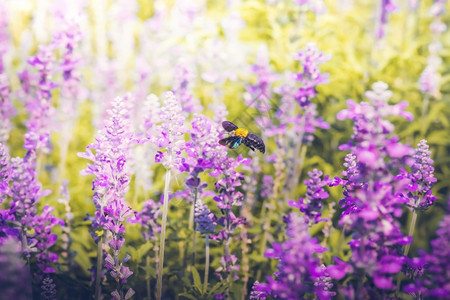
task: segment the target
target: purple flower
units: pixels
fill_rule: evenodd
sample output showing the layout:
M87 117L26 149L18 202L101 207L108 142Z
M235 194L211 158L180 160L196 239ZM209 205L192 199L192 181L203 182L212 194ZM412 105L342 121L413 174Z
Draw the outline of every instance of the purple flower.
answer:
M296 74L295 79L301 83L302 85L298 90L295 96L296 100L301 107L305 107L309 105L311 98L315 97L317 93L315 87L320 84L327 83L328 74L321 74L318 65L329 60L331 55L325 55L319 51L318 47L314 43L310 43L294 57L302 63L303 71Z
M385 34L385 28L388 21L388 14L394 12L397 8L393 0L381 0L381 8L379 22L379 26L377 30L377 38L383 38Z
M42 213L34 217L31 226L34 230L34 234L28 234L28 238L35 239L38 241L36 247L38 251L36 254L37 264L40 269L44 274L55 273L55 269L50 264L55 263L58 261L58 256L55 252L50 252L49 249L56 243L58 235L52 233L52 228L57 225L64 226L64 221L52 215L54 208L49 206L45 205Z
M315 257L315 253L322 253L328 249L321 247L316 238L311 238L308 231L308 225L301 216L291 213L287 219L287 225L286 232L287 240L281 244L273 243L272 248L266 251L265 256L270 258L279 259L278 270L275 274L276 278L268 277L267 278L270 289L270 295L283 299L300 299L309 295L316 295L321 299L329 299L336 294L330 290L332 286L325 267L321 266L319 258Z
M201 200L197 200L194 211L194 221L197 225L195 229L196 230L200 232L201 234L205 234L208 235L214 233L215 226L216 226L214 214L209 210L207 205Z
M50 124L54 112L54 108L52 105L52 99L51 90L57 86L51 79L54 67L53 68L54 57L53 55L54 45L42 46L42 44L39 48L37 55L28 59L28 63L38 71L37 83L35 96L29 98L26 104L26 107L29 114L29 118L26 124L28 131L25 136L25 141L24 148L28 150L39 149L49 153L50 149L49 147Z
M405 291L412 294L424 296L431 299L446 299L450 292L450 272L449 274L450 266L450 205L448 204L447 212L443 219L439 224L439 227L436 232L437 238L431 241L431 252L427 253L423 251L420 251L421 257L412 259L408 263L410 277L415 281L405 287Z
M432 194L431 190L436 180L434 176L433 160L430 158L431 152L425 140L421 140L413 156L413 162L411 166L412 173L408 173L406 170L402 169L400 174L395 179L405 179L409 180L408 188L408 192L403 194L406 204L410 207L416 210L424 210L430 207L436 199Z
M199 100L193 97L192 92L190 92L189 85L190 81L192 81L193 77L185 66L179 65L175 70L175 83L173 88L173 92L178 99L179 103L181 104L182 110L185 114L189 114L189 113L201 111L202 109L201 105L199 104Z
M273 176L269 175L264 175L263 178L263 184L261 194L261 196L267 198L271 198L273 194L273 185L274 183Z
M54 36L54 44L60 48L62 52L62 60L60 63L60 67L62 74L62 81L60 85L61 97L58 102L59 106L60 118L64 125L70 127L65 129L69 132L71 123L76 116L78 102L82 97L86 97L86 91L81 86L80 81L80 72L78 71L81 61L76 51L79 46L82 36L80 29L77 23L66 20L63 16L60 20L62 30Z
M0 268L3 272L0 272L0 285L2 288L2 297L5 299L27 300L32 298L31 281L30 275L20 256L21 248L20 242L19 242L14 238L9 238L3 242L0 242Z
M359 275L364 274L373 281L376 288L387 291L395 287L392 281L393 277L402 269L405 259L402 254L401 247L411 242L411 237L403 237L398 219L402 213L402 194L406 189L406 182L397 180L398 170L407 163L408 157L412 152L409 147L398 143L398 137L388 137L394 131L394 126L384 118L390 115L395 115L410 118L410 114L403 111L405 104L401 103L392 106L387 104L387 100L392 96L385 83L378 82L373 85L373 91L366 92L366 96L370 99L371 103L364 102L357 104L348 100L350 108L342 111L338 115L338 119L351 118L354 122L354 133L351 141L339 148L351 150L351 154L347 155L345 165L348 169L342 173L343 177L334 179L330 185L342 185L344 189L344 199L340 200L344 210L339 224L352 233L352 239L349 243L352 251L352 255L348 263L338 262L339 268L332 268L331 275L335 278L342 278L342 273L336 271L352 272ZM363 285L359 284L356 291L356 298L373 291L371 285Z
M105 266L117 284L117 288L113 293L123 294L123 286L129 276L133 273L123 265L128 259L124 259L121 263L118 258L121 248L125 241L125 234L124 221L135 212L125 203L125 195L129 187L130 172L126 162L130 156L131 146L136 142L129 118L129 109L126 102L127 98L116 98L113 102L113 108L109 111L110 117L106 122L105 128L96 135L96 142L87 146L87 152L77 154L92 161L85 170L81 171L81 175L95 175L93 186L94 193L93 200L96 207L95 218L92 217L94 232L90 232L97 243L104 229L112 234L106 241L110 245L113 256L109 252L106 259ZM92 153L91 149L96 149L96 154ZM128 292L133 291L129 288Z
M311 225L319 222L325 220L321 218L321 212L323 207L322 203L324 199L327 199L329 195L323 188L327 184L328 176L327 176L322 180L321 176L324 174L320 171L315 168L312 172L308 172L309 179L304 182L307 187L307 191L305 199L299 198L299 202L290 201L289 205L293 207L299 208L300 211L304 213L305 221Z
M9 158L10 160L9 154L5 146L0 141L0 205L9 193L9 188L10 174L11 172L9 164Z
M42 299L49 300L53 300L57 299L56 296L56 286L53 282L53 281L50 277L46 276L43 280L41 284L41 290L42 288L41 295Z
M257 77L257 81L254 85L250 85L245 88L247 92L244 96L245 102L248 107L253 107L257 110L262 112L266 112L270 111L271 107L270 98L271 100L271 86L274 80L275 80L275 76L270 70L269 60L267 50L259 50L257 56L257 63L251 66L251 70L255 73ZM257 124L262 125L262 118L257 118L256 120Z
M177 169L181 166L182 160L181 153L185 146L184 137L185 129L184 125L185 119L183 115L181 106L178 100L172 92L165 92L163 96L163 106L161 109L160 119L164 122L158 126L159 135L155 137L154 141L159 148L165 149L165 152L159 152L159 160L167 170Z
M157 236L161 229L157 222L158 218L161 213L160 209L161 203L159 202L156 203L152 200L148 200L143 203L143 209L138 213L139 222L142 226L144 230L142 230L143 237L147 240L151 240L151 239L155 240Z
M9 119L15 114L15 110L12 104L11 96L10 95L11 91L9 83L7 74L0 70L0 143L5 145L9 137L9 132L11 129L11 123ZM1 63L1 57L0 59L0 65Z
M249 300L250 299L261 300L265 300L266 298L270 293L270 288L268 284L260 283L257 281L255 281L252 287Z

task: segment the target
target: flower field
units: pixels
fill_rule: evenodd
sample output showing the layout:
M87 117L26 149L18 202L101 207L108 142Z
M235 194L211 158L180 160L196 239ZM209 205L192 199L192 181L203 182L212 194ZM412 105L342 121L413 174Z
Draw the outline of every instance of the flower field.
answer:
M450 4L444 0L192 0L115 0L8 0L0 2L0 271L0 299L342 299L450 299L450 93Z

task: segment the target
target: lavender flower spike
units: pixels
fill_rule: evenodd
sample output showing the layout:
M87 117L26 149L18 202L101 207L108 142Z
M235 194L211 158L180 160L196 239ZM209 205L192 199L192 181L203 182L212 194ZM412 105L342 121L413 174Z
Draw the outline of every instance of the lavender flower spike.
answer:
M328 198L328 194L323 188L326 184L328 177L327 175L322 181L321 177L323 173L315 168L312 172L308 172L309 179L305 181L307 187L307 191L305 199L300 198L298 202L290 201L289 204L290 206L299 208L302 213L303 211L306 221L311 225L324 220L321 219L322 203L323 200Z
M303 299L305 296L314 294L320 299L329 299L336 294L330 290L332 284L327 279L326 269L321 266L319 258L314 257L314 253L321 253L328 250L320 246L316 238L311 238L308 231L308 226L302 217L293 213L287 217L288 222L286 232L287 240L281 244L273 243L273 248L266 251L265 256L279 260L278 268L279 270L276 274L276 278L269 277L267 278L270 289L270 295L283 299Z
M184 125L185 121L180 104L172 92L165 92L163 96L163 106L161 109L160 119L164 121L159 127L160 134L155 141L159 148L163 148L167 151L163 152L159 151L155 157L155 161L163 164L165 168L169 170L178 169L181 163L181 152L184 148L184 136L185 130Z
M9 154L5 146L0 142L0 205L2 202L9 193L10 168L9 165Z
M200 232L201 234L205 234L207 235L213 233L214 233L215 226L217 225L214 220L215 218L213 213L209 210L207 205L201 200L197 200L195 207L194 220L197 225L198 226L194 229Z
M185 129L184 127L185 119L183 115L181 106L177 99L172 92L166 92L163 96L163 105L160 117L163 122L158 128L160 134L155 141L158 146L165 149L165 152L158 151L155 157L155 162L161 162L166 169L164 194L164 198L162 212L162 221L160 241L160 252L159 257L160 259L157 282L157 299L160 300L162 296L162 282L164 258L165 234L168 210L169 190L171 179L171 174L172 170L179 169L182 163L181 153L185 146L184 137Z
M93 184L94 193L93 201L97 209L93 221L94 230L91 234L98 244L96 290L96 297L99 298L101 293L100 284L100 277L102 266L104 231L109 231L112 237L106 240L113 254L108 253L105 266L117 284L116 290L112 292L113 298L119 295L123 300L123 286L126 282L128 277L133 274L128 268L123 265L131 257L127 256L120 262L118 257L125 240L124 236L125 232L123 221L134 212L125 204L125 195L129 187L130 172L126 164L129 159L131 146L136 140L132 131L129 116L129 108L125 98L118 98L113 100L113 108L109 111L110 117L106 122L105 128L99 132L96 138L96 142L87 146L87 152L77 154L94 162L88 165L86 170L81 171L81 175L96 175ZM134 291L130 288L126 293L130 298ZM91 149L96 149L96 154L92 153Z
M426 140L421 140L413 156L414 161L411 166L412 173L409 173L402 169L401 174L396 177L396 179L401 179L406 178L411 181L407 187L409 191L406 195L403 195L408 206L415 210L424 210L430 207L436 199L432 194L431 190L436 180L434 176L433 160L429 157L432 155Z

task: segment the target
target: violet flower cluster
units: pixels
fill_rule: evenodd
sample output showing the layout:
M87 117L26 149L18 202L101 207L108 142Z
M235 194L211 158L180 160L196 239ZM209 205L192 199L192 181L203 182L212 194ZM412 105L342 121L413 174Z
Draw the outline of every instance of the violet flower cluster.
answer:
M442 221L440 222L439 227L436 232L437 238L431 241L431 252L427 253L423 251L420 251L421 257L414 260L412 262L417 262L420 268L420 276L417 276L414 282L405 287L405 292L415 295L421 295L433 299L446 299L450 292L450 213L450 204L448 204L447 213Z
M12 127L10 119L14 114L15 110L12 104L11 97L11 90L7 74L0 69L0 143L5 145L9 137L9 133ZM1 62L1 56L0 59Z
M317 85L327 83L328 81L328 73L321 74L318 65L327 61L332 57L329 55L324 55L314 43L308 43L304 49L294 56L295 59L301 62L303 70L295 75L295 80L301 83L301 87L297 91L295 98L298 103L302 108L307 107L310 103L310 99L314 98L317 94L316 87Z
M157 234L161 231L161 227L158 225L157 221L161 212L160 210L161 204L160 202L155 202L151 199L144 202L142 209L137 216L137 218L143 229L142 233L145 240L156 240Z
M63 226L64 222L52 214L53 208L49 206L45 205L41 214L38 213L37 207L40 197L48 195L51 192L47 190L41 190L41 186L37 178L37 173L35 169L34 152L29 151L24 158L17 157L11 159L9 174L9 179L4 186L5 193L11 200L9 204L9 209L1 210L0 231L5 236L0 239L5 240L8 236L18 239L22 244L22 254L26 261L36 263L38 270L37 278L41 279L44 274L56 273L52 264L58 261L58 255L49 250L56 243L57 235L52 233L52 228L57 225ZM9 186L9 180L12 184Z
M6 72L4 64L3 57L8 51L9 46L11 42L9 41L8 24L8 18L7 11L4 3L0 4L0 143L6 145L9 135L9 133L12 127L9 119L12 117L15 112L11 99L11 90L9 82L9 77Z
M347 231L352 233L352 239L349 243L352 251L352 256L348 262L340 262L333 269L333 278L340 279L347 273L358 274L358 281L363 280L364 275L373 282L374 286L386 296L395 286L392 281L394 276L402 269L404 258L401 250L402 246L411 243L411 237L403 237L398 219L401 215L403 200L401 195L406 189L406 183L395 178L398 169L405 164L412 151L409 147L399 143L397 137L388 137L394 131L394 126L384 118L391 115L402 116L411 120L411 114L402 110L407 104L403 102L396 105L387 104L388 99L392 96L385 83L379 82L373 84L373 91L367 91L366 96L372 101L358 104L348 100L349 109L340 112L337 117L342 120L348 118L354 121L354 133L351 140L347 144L340 146L340 150L351 150L351 155L347 155L346 160L347 171L343 174L343 178L336 178L330 185L340 184L344 187L344 211L339 224ZM355 293L357 298L378 293L371 285L360 282L356 286L356 290L349 289L348 293Z
M179 171L189 173L188 177L186 181L187 190L177 194L185 199L187 203L195 203L197 199L201 199L211 194L212 193L205 192L206 183L202 183L199 177L200 173L210 170L214 168L214 161L217 157L217 152L223 150L217 147L217 142L219 139L216 129L216 124L210 119L203 115L195 114L191 123L192 128L190 132L191 139L185 144L185 150L187 154L187 158L182 158L182 162Z
M182 107L182 111L186 114L201 111L202 109L201 105L199 104L199 100L195 98L190 91L189 84L193 77L186 67L180 64L175 70L175 82L173 92L178 99Z
M85 170L81 171L81 175L94 175L93 188L94 192L93 201L96 208L95 216L91 218L94 231L91 233L95 241L99 243L99 237L106 236L106 241L112 250L112 255L107 253L105 266L117 284L116 290L112 292L112 298L123 299L123 285L127 282L127 278L133 274L124 264L131 258L127 255L123 260L119 261L120 250L125 241L125 234L124 221L135 212L125 203L125 195L128 190L130 174L126 163L129 158L131 147L136 141L133 134L129 118L129 109L124 99L117 97L113 102L113 108L109 111L110 119L106 121L105 128L97 134L95 143L88 145L86 152L77 154L92 161ZM134 292L130 287L125 295L131 297ZM96 149L95 155L90 149Z
M322 202L329 197L328 193L322 188L327 185L328 180L328 176L322 179L323 172L316 169L315 168L312 172L308 172L309 179L304 181L307 188L305 198L299 198L298 202L293 201L289 201L289 206L297 208L304 213L304 217L306 222L310 225L326 220L321 218L323 206Z
M212 214L208 207L202 200L198 200L196 203L195 207L194 216L194 221L197 225L195 229L195 230L200 232L201 234L208 235L213 234L216 225L215 221L215 217L213 213Z
M7 299L27 300L32 298L31 279L30 275L20 256L21 250L20 242L13 238L8 238L5 240L0 240L0 268L3 272L0 272L0 285L2 288L2 298Z
M0 142L0 204L1 204L8 194L9 190L10 172L9 162L10 158L9 154L6 148L3 143Z
M423 71L419 79L419 88L422 93L432 96L436 98L440 97L440 93L441 75L439 71L442 64L442 59L440 56L440 52L443 47L442 42L440 42L440 37L447 27L442 21L441 18L445 11L445 0L436 0L429 11L429 15L433 17L433 21L430 25L430 30L432 34L432 40L428 47L429 51L429 55L427 59L427 65Z
M407 186L408 191L402 195L407 206L415 210L424 210L428 208L436 201L436 197L432 195L432 187L437 180L434 176L433 160L431 158L431 151L429 151L429 147L426 140L421 140L413 156L413 162L411 165L412 172L408 173L405 169L401 169L401 173L395 179L405 179L409 180L409 184Z
M386 29L386 26L388 22L388 18L389 14L394 12L397 8L397 7L393 0L382 0L380 1L381 3L379 21L378 27L376 33L377 38L380 39L384 37Z
M179 169L182 163L182 159L181 154L185 147L184 137L185 129L184 125L185 121L185 118L182 113L181 105L175 95L171 92L165 92L163 95L163 104L160 115L160 119L163 120L162 124L158 126L159 135L155 137L152 137L157 146L166 150L166 152L158 151L155 157L155 162L162 163L167 170L172 170Z
M316 238L312 238L308 231L308 225L302 217L296 214L292 213L286 218L287 225L286 230L286 241L282 243L272 243L272 249L266 250L265 257L279 259L278 270L275 274L275 278L267 277L268 284L260 284L255 287L253 294L258 294L258 298L252 299L263 299L265 293L269 294L276 298L285 299L302 299L309 296L314 295L321 299L331 299L336 293L330 290L333 286L327 273L327 268L320 263L320 259L315 256L318 253L322 253L327 250L319 244Z
M37 83L31 82L36 85L35 95L29 95L26 105L26 109L30 115L26 125L28 130L25 136L25 141L24 148L28 150L38 149L48 153L50 150L50 124L51 118L54 112L54 108L52 105L52 97L51 90L57 87L56 83L51 80L52 75L54 71L54 62L55 60L53 52L55 47L54 43L49 45L40 45L38 53L35 56L28 59L28 63L38 71L38 75L36 79ZM26 75L28 73L21 73L22 89L27 93L28 88L26 85L31 84L26 81L29 80Z

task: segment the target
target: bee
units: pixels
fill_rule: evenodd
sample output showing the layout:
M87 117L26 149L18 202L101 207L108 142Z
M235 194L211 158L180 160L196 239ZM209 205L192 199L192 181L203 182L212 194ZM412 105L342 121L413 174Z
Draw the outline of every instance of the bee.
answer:
M241 145L242 143L254 151L256 149L265 154L265 145L262 139L258 136L250 132L246 129L242 128L237 128L239 127L229 121L223 121L222 125L225 130L231 134L223 139L219 140L219 144L226 146L228 145L229 149L234 149Z

